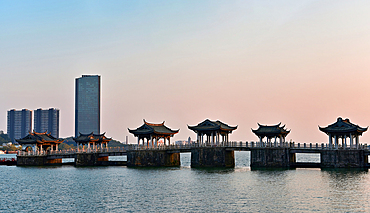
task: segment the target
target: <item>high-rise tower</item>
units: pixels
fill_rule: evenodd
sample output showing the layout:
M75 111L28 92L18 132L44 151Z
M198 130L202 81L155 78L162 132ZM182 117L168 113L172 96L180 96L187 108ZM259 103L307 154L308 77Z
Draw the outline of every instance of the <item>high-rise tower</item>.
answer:
M96 134L100 134L100 90L101 84L99 75L82 75L82 77L76 79L75 104L75 137L79 137L79 133L86 134L93 132Z
M34 111L34 130L39 133L47 131L47 133L52 133L50 134L54 137L59 138L59 109L57 109L51 108L47 110L42 110L41 108Z
M17 110L13 109L7 112L7 133L9 137L12 141L14 143L16 138L17 139L22 138L26 136L32 129L32 111L31 111L27 109Z

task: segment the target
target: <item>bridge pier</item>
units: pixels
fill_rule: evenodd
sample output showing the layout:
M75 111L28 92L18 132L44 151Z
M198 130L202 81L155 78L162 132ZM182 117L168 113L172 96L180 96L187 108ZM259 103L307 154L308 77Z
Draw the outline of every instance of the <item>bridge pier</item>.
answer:
M62 165L62 159L48 159L48 156L17 156L17 166L53 166Z
M234 151L232 150L227 150L226 148L222 147L200 147L198 148L192 148L191 151L191 166L192 168L203 167L227 167L231 168L235 167L235 162Z
M100 153L76 153L75 162L75 166L102 166L109 165L109 157L107 156L99 156Z
M321 168L363 168L367 167L368 163L368 155L365 154L364 150L347 150L343 149L345 150L325 150L321 151Z
M127 151L127 166L130 167L163 167L180 166L180 152L174 152L163 150L129 150L131 151Z
M295 161L295 153L291 153L289 152L289 148L253 148L255 149L251 149L251 159L250 164L251 168L256 167L265 167L284 168L288 168L290 167L290 163Z

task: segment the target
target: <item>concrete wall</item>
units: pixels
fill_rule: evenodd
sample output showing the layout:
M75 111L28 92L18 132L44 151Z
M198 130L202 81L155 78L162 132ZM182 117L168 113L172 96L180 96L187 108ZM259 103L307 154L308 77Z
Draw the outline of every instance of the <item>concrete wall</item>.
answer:
M130 167L161 167L176 166L180 166L180 153L171 153L164 150L130 150L132 151L127 151L127 166Z
M232 150L226 150L226 148L216 147L198 147L200 148L195 148L191 149L191 167L195 168L198 167L231 167L231 168L235 167L235 162L234 151Z
M325 150L321 152L321 167L324 168L362 168L366 167L367 163L368 159L367 161L368 156L364 154L364 150Z
M251 167L268 167L285 168L289 168L290 164L290 160L294 161L295 159L295 155L290 155L289 150L288 148L256 148L251 150Z

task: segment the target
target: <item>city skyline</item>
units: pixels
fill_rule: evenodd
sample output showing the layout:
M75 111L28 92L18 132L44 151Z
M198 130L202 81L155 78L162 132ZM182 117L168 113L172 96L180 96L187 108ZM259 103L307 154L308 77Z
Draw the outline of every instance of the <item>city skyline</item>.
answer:
M2 31L0 42L2 49L0 53L1 87L0 130L6 130L8 109L32 109L56 107L63 112L60 118L60 137L74 136L74 107L75 79L85 74L102 76L101 101L101 132L105 132L108 137L124 142L127 135L131 144L137 141L126 129L141 125L143 120L154 123L166 122L169 127L181 130L171 141L195 139L197 135L187 129L187 125L195 125L206 119L222 121L232 126L238 125L238 129L229 136L232 141L255 141L259 139L250 131L258 127L257 123L271 125L281 123L286 125L291 131L286 140L301 142L327 142L327 136L319 131L318 127L334 123L338 117L349 118L352 122L364 127L370 125L369 79L370 33L370 1L352 1L321 2L313 1L284 1L280 2L220 1L183 2L155 1L128 2L112 1L108 3L102 1L86 2L53 2L43 1L18 3L4 0L0 5ZM364 132L361 142L370 142L370 133Z

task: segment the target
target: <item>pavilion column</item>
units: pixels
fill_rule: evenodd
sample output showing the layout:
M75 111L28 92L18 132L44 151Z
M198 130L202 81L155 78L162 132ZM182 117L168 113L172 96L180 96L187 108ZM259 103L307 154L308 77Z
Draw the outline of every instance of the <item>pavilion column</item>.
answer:
M260 135L259 138L260 145L262 148L262 137Z
M357 133L356 138L356 149L360 148L359 147L359 135Z
M211 143L213 146L214 142L214 132L212 132L211 135Z
M353 144L353 137L351 133L350 134L350 150L352 148Z
M169 145L171 145L170 138L169 136L168 139Z
M58 151L58 144L56 144L56 151Z
M79 146L80 148L80 143L77 143L77 152L79 152L80 151Z
M203 145L204 140L203 142L204 139L204 136L202 132L201 137L201 142Z
M342 145L344 149L345 148L347 147L347 139L346 141L347 135L345 135L343 139L344 140Z
M150 137L151 147L154 148L153 138L152 134Z
M138 144L137 142L138 146L139 148L140 142L140 137L138 135Z
M283 141L282 136L280 136L279 139L280 143L280 147L282 147L283 143L282 139Z
M333 147L332 146L332 137L330 133L329 135L329 148Z
M277 136L275 136L274 147L278 146L277 145Z
M82 148L83 152L85 151L84 148L84 144L82 144Z
M97 148L95 144L95 142L93 142L93 148L96 152Z
M338 137L339 136L335 135L335 149L338 149Z

